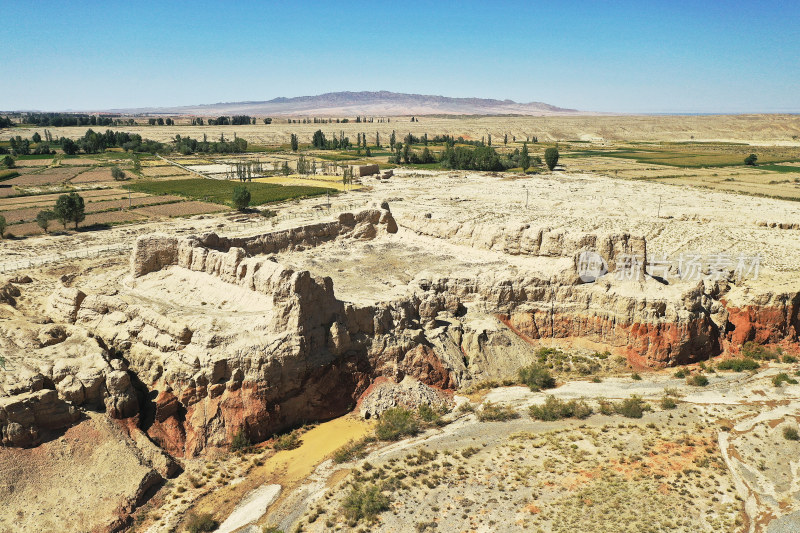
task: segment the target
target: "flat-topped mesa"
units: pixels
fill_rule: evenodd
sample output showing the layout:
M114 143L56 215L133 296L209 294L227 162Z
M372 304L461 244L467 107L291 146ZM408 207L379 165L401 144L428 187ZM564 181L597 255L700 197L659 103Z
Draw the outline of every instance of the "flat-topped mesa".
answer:
M140 237L136 241L131 259L132 276L136 278L171 265L187 264L186 256L189 248L198 247L207 249L213 263L233 249L239 249L235 256L229 256L226 263L209 267L223 269L229 273L233 272L232 268L244 257L312 247L337 238L349 238L365 240L371 240L384 233L397 233L398 227L385 201L380 208L364 210L357 213L341 213L335 221L312 224L264 234L252 237L236 238L221 237L213 233L197 237L178 238L161 234L153 234Z

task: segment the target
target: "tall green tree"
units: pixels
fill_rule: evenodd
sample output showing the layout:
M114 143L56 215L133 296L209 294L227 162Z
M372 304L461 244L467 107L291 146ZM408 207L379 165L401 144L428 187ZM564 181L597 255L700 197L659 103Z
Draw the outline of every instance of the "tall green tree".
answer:
M299 147L299 145L298 138L296 134L291 134L290 139L291 147L292 151L298 151Z
M42 228L45 233L47 233L50 221L54 219L55 215L52 211L48 210L42 210L37 214L36 218L36 222L39 227Z
M67 222L74 222L76 230L78 228L78 224L85 219L85 206L83 198L75 192L62 195L57 199L54 211L56 217L66 229Z
M251 199L251 194L247 187L242 185L234 188L233 191L233 202L236 208L241 211L245 210L249 206Z
M559 157L559 152L557 147L552 147L545 150L545 162L549 170L552 171L558 163Z
M396 142L396 137L394 129L391 134L389 143L390 145L390 149L394 150L394 149Z
M0 239L3 239L5 233L6 225L7 225L5 217L2 215L0 215Z
M77 144L73 140L68 138L64 138L61 143L62 145L62 149L66 155L72 155L76 154L79 148Z
M530 166L530 158L528 150L527 143L524 143L522 151L520 155L520 165L525 173Z

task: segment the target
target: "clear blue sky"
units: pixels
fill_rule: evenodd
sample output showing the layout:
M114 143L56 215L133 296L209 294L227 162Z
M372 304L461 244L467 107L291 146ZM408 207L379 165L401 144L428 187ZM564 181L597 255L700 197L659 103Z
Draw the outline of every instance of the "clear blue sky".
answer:
M586 110L628 112L800 112L800 1L586 1L455 2L441 1L267 2L145 1L13 2L2 3L0 109L93 110L121 107L182 105L309 95L342 90L382 90L467 97L507 98L522 102L537 101Z

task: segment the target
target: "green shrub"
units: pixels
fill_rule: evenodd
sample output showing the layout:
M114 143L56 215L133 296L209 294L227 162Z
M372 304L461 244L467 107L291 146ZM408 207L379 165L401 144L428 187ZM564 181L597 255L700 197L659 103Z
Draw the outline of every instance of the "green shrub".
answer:
M687 374L685 370L683 369L679 369L674 373L674 377L680 379L681 379L685 378Z
M687 377L687 384L694 386L704 387L704 386L708 385L709 381L705 375L701 374L697 374Z
M796 363L798 362L798 358L796 356L790 355L789 356L788 354L783 356L782 361L784 363L791 364Z
M111 170L111 173L114 180L118 181L122 181L126 179L126 175L124 171L122 171L119 167L115 166L113 166Z
M274 449L279 451L284 450L290 450L298 448L302 443L300 436L297 430L296 430L286 434L282 435L277 438L274 443L273 446Z
M249 206L251 199L251 194L248 188L244 186L238 186L233 189L232 197L234 206L239 210L245 210Z
M792 378L785 372L781 372L773 377L772 382L774 386L779 387L784 383L797 384L798 382L796 379Z
M677 406L677 402L671 397L666 395L662 398L661 403L662 410L663 409L675 409Z
M190 514L186 523L186 530L190 533L196 533L211 532L218 528L220 523L213 519L212 515L208 513L198 515L194 514Z
M730 359L722 361L717 365L717 370L732 370L738 372L754 370L759 368L760 364L755 360L748 358L739 358L735 359Z
M240 427L239 429L231 441L230 448L231 451L236 451L244 449L250 447L251 443L247 435L244 427Z
M632 374L631 375L631 379L637 381L642 380L642 378L639 373L634 373Z
M571 400L566 402L550 395L546 399L544 404L540 405L532 405L529 409L530 416L535 419L546 421L550 421L568 418L575 418L584 419L592 414L592 409L585 401Z
M800 440L800 434L798 434L798 430L793 427L786 426L783 430L783 435L786 440L796 441Z
M376 518L378 514L389 509L389 497L383 494L379 486L372 484L365 486L359 484L355 484L342 503L342 507L346 518L357 522L363 519L369 522L373 522Z
M552 388L555 386L555 380L546 368L539 364L533 364L528 366L520 368L518 373L521 382L529 387L533 391L538 391L543 389Z
M427 404L422 404L418 407L417 414L418 419L422 422L425 427L438 426L444 426L447 422L442 417L442 415L447 413L448 409L444 406L440 406L437 410Z
M557 148L552 147L546 149L544 155L545 162L549 170L552 171L558 163L559 157L559 152Z
M606 415L611 415L616 412L613 403L603 399L598 400L599 404L599 410L601 414Z
M409 435L416 435L419 431L419 426L418 422L411 411L400 407L397 407L386 410L380 417L375 432L377 437L382 440L398 440L403 437Z
M741 352L744 357L759 360L775 360L779 358L780 353L778 350L774 351L770 350L763 346L759 345L752 341L748 341L742 345Z
M614 410L616 413L629 418L642 418L644 411L649 410L649 406L644 402L642 398L636 395L633 395L629 398L621 401L614 404Z
M499 404L495 404L491 402L486 402L478 413L477 416L480 421L503 421L518 418L519 414L511 406Z

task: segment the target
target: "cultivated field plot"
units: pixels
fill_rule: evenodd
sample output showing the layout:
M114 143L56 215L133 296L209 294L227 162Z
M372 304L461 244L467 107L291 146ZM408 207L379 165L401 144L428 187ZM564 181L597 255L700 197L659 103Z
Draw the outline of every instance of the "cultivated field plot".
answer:
M65 166L89 166L98 164L98 159L83 157L78 157L74 158L67 156L63 156L65 157L60 158L59 163Z
M134 191L157 195L169 194L182 196L187 198L231 206L234 187L245 186L251 193L251 205L258 205L298 198L323 195L335 189L307 186L284 186L261 183L217 180L197 178L193 179L158 181L139 181L128 184L123 187Z
M7 185L28 186L38 186L60 184L70 180L80 173L83 169L76 167L69 168L63 167L57 168L47 168L35 173L27 173L20 176L4 182L3 183Z
M181 202L183 198L171 196L140 196L132 199L124 198L120 199L88 202L85 203L85 213L98 213L113 210L127 209L129 206L136 207L174 202ZM8 224L34 221L38 213L44 209L53 209L55 201L49 203L44 203L31 207L12 209L5 209L0 206L0 213L5 217Z
M800 198L800 168L796 171L792 165L737 166L697 168L680 168L652 163L643 163L636 160L601 156L575 156L569 154L561 160L564 168L570 172L585 171L622 179L656 181L673 185L694 186L730 192L763 196L772 196L793 199Z
M622 147L617 149L603 150L592 149L573 151L570 157L594 156L630 159L643 163L648 163L683 168L722 167L739 166L743 164L744 158L755 151L759 151L758 160L762 163L772 163L788 161L796 157L797 150L773 147L767 148L761 147L757 150L749 145L701 143L667 144L654 147L638 148Z
M159 177L181 175L189 178L191 174L179 168L172 165L167 166L151 167L143 167L142 174L146 177Z
M98 168L93 168L80 173L69 181L71 184L90 183L106 183L115 181L111 174L111 167L100 167Z
M51 194L32 195L3 199L0 203L0 211L12 209L18 209L26 207L45 207L54 205L60 194L71 192L71 190L66 190L62 192ZM125 190L104 188L100 189L78 191L80 195L84 200L87 207L93 202L116 199L126 198L130 195L134 198L149 196L141 193L131 193Z
M52 164L54 160L55 156L48 156L48 159L28 159L18 158L15 162L15 166L20 167L31 168L42 167L46 167Z
M219 204L196 201L183 201L176 203L170 203L150 206L136 209L136 212L152 216L165 216L170 217L183 216L212 213L229 210L228 208Z
M345 190L357 190L362 187L356 184L352 185L348 184L346 188L344 184L343 185L341 176L325 176L323 175L309 176L296 175L270 177L264 178L254 178L254 182L280 185L303 186L310 186L332 188L340 191Z

